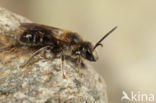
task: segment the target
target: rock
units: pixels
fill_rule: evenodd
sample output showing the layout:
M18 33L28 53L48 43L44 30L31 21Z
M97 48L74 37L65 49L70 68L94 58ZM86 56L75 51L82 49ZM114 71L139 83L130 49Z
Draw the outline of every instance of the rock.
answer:
M84 67L79 70L83 74L81 78L77 71L78 68L73 61L69 59L65 61L64 66L64 70L66 78L63 78L62 74L61 65L61 59L59 58L52 59L48 56L50 58L43 58L42 53L38 54L33 58L35 62L31 62L31 64L23 68L19 67L23 64L30 58L34 51L27 47L23 46L24 47L13 47L6 50L6 49L0 51L0 103L107 103L106 85L103 79L99 74L95 72L94 67L90 66L88 61L83 62ZM27 23L31 21L23 17L9 11L3 8L0 8L0 48L6 47L10 45L12 39L10 39L16 32L11 31L17 30L21 23ZM52 56L53 54L47 51L46 50L46 55Z

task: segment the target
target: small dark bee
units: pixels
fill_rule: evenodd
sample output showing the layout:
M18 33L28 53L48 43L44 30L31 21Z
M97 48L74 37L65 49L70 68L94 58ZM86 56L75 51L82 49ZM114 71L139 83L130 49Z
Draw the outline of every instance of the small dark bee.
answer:
M25 23L20 26L20 28L24 30L24 32L18 36L18 41L20 45L24 45L30 47L38 47L39 49L34 53L32 57L34 56L41 51L46 49L49 48L50 48L51 52L61 57L62 61L62 67L63 75L64 77L63 63L66 55L69 56L71 56L73 58L78 58L78 63L81 63L81 57L90 61L94 61L93 62L97 61L98 57L95 50L99 45L103 46L101 43L108 35L114 31L117 27L115 27L111 30L96 43L94 47L89 41L87 41L83 40L78 33L70 31L57 28L43 25L32 23ZM22 66L28 65L27 64L29 61L30 63L31 58L27 63Z

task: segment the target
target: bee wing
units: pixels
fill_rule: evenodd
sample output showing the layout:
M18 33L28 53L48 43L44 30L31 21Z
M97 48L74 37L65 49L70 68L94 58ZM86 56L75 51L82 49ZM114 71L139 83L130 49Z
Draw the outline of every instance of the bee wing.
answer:
M32 30L36 30L34 29L38 30L42 30L49 31L52 33L50 33L54 38L59 39L60 39L60 36L65 30L58 28L45 25L34 23L22 23L20 27L25 30L29 30L27 29Z

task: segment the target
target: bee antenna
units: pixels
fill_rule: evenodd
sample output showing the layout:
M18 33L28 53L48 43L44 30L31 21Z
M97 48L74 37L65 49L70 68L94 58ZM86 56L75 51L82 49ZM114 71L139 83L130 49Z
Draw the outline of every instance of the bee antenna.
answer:
M106 37L114 31L117 27L116 25L113 29L112 29L101 38L95 45L93 49L94 51L95 49L95 48L99 46L103 46L101 43Z

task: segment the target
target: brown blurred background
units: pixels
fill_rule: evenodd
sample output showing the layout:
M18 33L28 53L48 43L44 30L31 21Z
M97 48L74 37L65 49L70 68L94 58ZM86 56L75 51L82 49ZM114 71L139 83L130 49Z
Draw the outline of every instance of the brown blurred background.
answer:
M156 94L156 80L155 82L156 74L156 45L155 47L156 39L156 0L0 0L0 6L7 8L30 19L35 22L62 28L67 29L78 32L85 38L90 41L94 43L100 39L105 33L115 26L118 26L118 29L109 36L103 43L104 47L102 48L98 48L100 58L97 62L92 64L96 69L104 78L107 84L108 88L108 95L110 103L121 103L121 98L123 90L129 93L132 91L136 92L139 91L143 93L151 93Z

